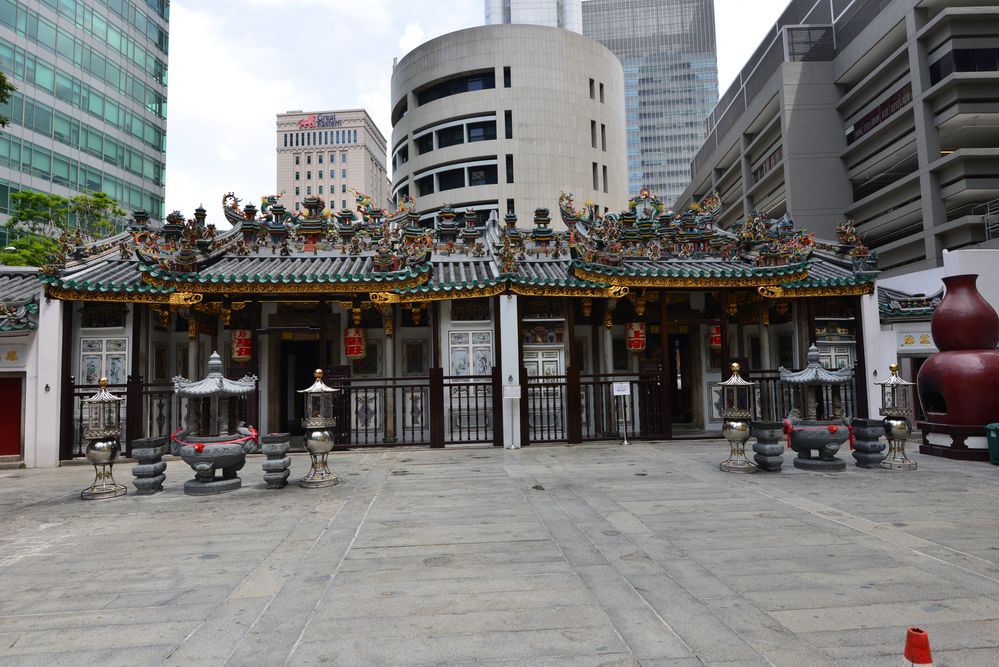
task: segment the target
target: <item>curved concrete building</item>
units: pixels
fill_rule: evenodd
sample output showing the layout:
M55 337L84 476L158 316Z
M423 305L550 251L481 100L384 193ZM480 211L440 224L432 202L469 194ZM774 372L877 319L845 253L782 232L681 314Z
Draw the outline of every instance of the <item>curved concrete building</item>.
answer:
M392 197L397 201L406 194L416 197L419 212L429 218L444 206L503 214L512 211L528 221L537 207L555 208L560 191L572 192L578 207L589 199L602 209L619 210L627 203L626 141L622 66L614 54L600 43L570 31L535 25L490 25L450 33L420 45L395 66L392 78Z

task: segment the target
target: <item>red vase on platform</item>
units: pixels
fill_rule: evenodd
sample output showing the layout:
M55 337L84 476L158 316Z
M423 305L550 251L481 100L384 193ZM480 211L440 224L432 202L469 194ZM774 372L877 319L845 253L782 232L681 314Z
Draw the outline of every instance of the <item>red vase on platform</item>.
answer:
M919 451L957 458L985 458L985 449L970 450L964 444L966 438L984 436L984 424L999 421L999 335L999 315L977 290L976 275L959 275L943 278L946 289L945 297L934 313L931 323L931 332L939 352L931 356L921 367L917 379L917 386L926 421L918 424L924 435L936 433L949 435L953 439L950 446L923 446Z

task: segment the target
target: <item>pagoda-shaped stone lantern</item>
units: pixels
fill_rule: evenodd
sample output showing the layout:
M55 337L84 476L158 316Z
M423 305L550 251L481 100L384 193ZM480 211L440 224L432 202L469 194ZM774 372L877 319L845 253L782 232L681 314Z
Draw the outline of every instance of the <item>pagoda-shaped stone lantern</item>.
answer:
M905 443L911 432L910 418L913 414L912 388L915 384L902 379L898 374L898 366L892 363L889 367L891 375L887 380L878 384L882 390L882 406L879 413L884 417L883 423L885 435L889 445L889 455L879 464L882 468L906 470L916 470L917 463L908 458L905 452Z
M120 453L120 443L121 405L124 399L115 396L108 391L108 379L102 376L99 380L99 388L94 395L81 401L84 406L85 420L84 435L89 441L86 450L86 460L95 467L95 479L92 485L81 492L81 499L100 499L121 496L127 493L126 486L114 482L112 468Z
M806 368L795 372L780 367L781 382L789 387L792 399L791 410L784 425L789 435L790 446L798 455L794 460L794 466L801 469L836 472L845 470L846 462L835 457L841 445L850 438L849 421L844 413L845 385L852 381L852 369L829 370L821 367L819 351L813 344L808 351ZM817 454L817 458L812 457L813 452Z
M304 395L304 416L302 422L305 433L305 445L311 457L311 468L307 475L299 482L300 486L308 488L318 488L336 485L339 481L338 476L329 469L327 458L335 443L331 429L335 429L336 423L333 400L335 396L341 393L340 389L332 388L323 383L323 371L317 368L314 372L315 381L311 386L297 392Z
M720 383L722 405L721 414L724 420L722 430L723 435L730 444L730 457L720 464L720 470L727 472L742 473L755 473L758 467L745 457L745 444L751 434L750 422L753 418L752 400L753 400L752 390L754 383L741 379L739 363L734 363L730 366L732 374L728 380Z
M223 364L218 353L214 352L209 359L207 377L197 382L180 377L174 378L175 394L181 399L187 399L187 426L172 436L172 453L178 455L195 470L195 479L185 482L184 490L187 495L205 495L240 489L241 482L236 473L245 463L245 455L257 448L257 432L239 420L240 400L255 391L257 380L256 376L245 376L239 380L226 379L222 374Z

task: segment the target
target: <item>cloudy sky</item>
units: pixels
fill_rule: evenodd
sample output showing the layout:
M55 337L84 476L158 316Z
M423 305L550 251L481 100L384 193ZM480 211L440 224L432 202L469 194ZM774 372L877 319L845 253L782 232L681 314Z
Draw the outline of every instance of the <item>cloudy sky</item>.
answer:
M222 194L231 190L247 202L273 192L275 185L275 114L293 109L315 110L366 107L386 137L390 137L389 102L392 61L430 38L484 23L484 0L210 0L175 0L171 1L166 202L166 211L178 209L188 215L202 202L217 222ZM715 0L720 88L724 91L786 6L787 0Z

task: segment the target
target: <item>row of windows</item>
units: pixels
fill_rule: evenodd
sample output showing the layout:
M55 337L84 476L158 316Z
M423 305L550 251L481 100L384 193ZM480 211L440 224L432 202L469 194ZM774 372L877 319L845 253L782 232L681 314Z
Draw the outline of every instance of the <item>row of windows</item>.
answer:
M107 134L35 100L27 99L17 91L8 102L0 106L0 114L7 116L11 121L46 137L51 137L71 147L85 151L115 166L119 166L130 172L164 186L165 170L164 164L136 150Z
M972 72L995 71L999 70L999 48L978 48L974 49L955 49L947 53L929 66L930 81L933 86L944 78L955 72Z
M589 95L590 99L596 99L597 83L594 79L590 78L589 81ZM600 82L599 85L599 103L605 103L605 88L604 83Z
M783 145L776 148L761 164L752 171L751 177L754 184L758 182L774 168L783 158Z
M348 153L345 151L340 151L340 160L342 164L346 164L348 160ZM331 152L329 155L329 164L335 164L336 153ZM311 153L306 155L306 165L311 165L313 156ZM301 155L295 155L294 160L294 164L299 166ZM318 164L323 164L323 154L319 153L317 157Z
M8 166L14 170L30 174L77 191L104 192L115 199L127 210L145 210L154 218L163 218L164 203L160 194L148 191L79 161L70 158L58 152L34 144L28 141L0 134L0 164Z
M426 133L418 137L414 141L418 154L423 154L438 149L465 143L466 141L470 143L496 139L496 121L482 121L461 125L457 125Z
M426 196L433 193L466 187L473 187L483 185L495 185L498 181L498 172L497 165L493 164L450 169L425 176L415 181L418 196ZM400 189L400 196L404 193Z
M336 191L336 185L331 183L328 188L327 192L333 195ZM313 194L313 186L309 185L305 187L306 195L310 195ZM347 193L347 187L346 183L341 184L340 193ZM321 195L324 194L324 186L319 184L317 194ZM295 195L298 196L301 194L301 190L300 186L295 186Z
M357 129L347 129L345 130L324 130L305 132L290 132L283 135L284 147L353 144L357 144Z
M603 182L603 192L608 193L608 169L606 165L599 165L595 161L592 164L592 182L593 190L600 191L600 177L602 174Z
M130 0L97 0L143 35L165 55L168 51L168 34L156 21L148 16ZM106 19L85 4L85 0L41 0L41 2L61 15L75 22L78 26L95 25L99 26L101 21L107 22ZM147 4L153 7L161 17L168 21L166 13L166 0L146 0ZM91 15L97 16L96 21Z
M136 138L160 152L165 151L165 134L164 130L130 110L126 109L75 79L57 72L55 84L55 96L77 108L81 109ZM8 43L0 39L0 69L11 71L7 57Z
M306 180L312 180L312 170L306 170ZM330 169L328 173L330 179L335 178L335 169ZM295 181L301 180L300 176L302 172L295 170ZM341 169L341 178L347 178L347 169ZM323 180L323 170L318 170L318 176L317 180Z
M495 88L495 73L490 69L489 71L462 74L416 91L417 105L422 106L432 101L460 93Z
M104 55L85 42L76 38L62 27L58 27L16 0L0 0L0 23L6 24L20 35L27 37L51 52L56 53L103 80L109 80L116 86L121 77L121 68L113 62L107 61ZM95 43L106 44L144 71L165 87L167 68L165 63L112 25L107 24L99 15L90 13L90 22L83 27L95 37Z
M299 211L301 207L301 201L294 201L294 210ZM347 209L347 200L342 198L341 203L341 210ZM331 199L329 203L331 207L335 205L335 200ZM320 185L319 194L322 194L322 189ZM297 188L296 193L297 195Z
M16 79L27 81L69 102L75 106L88 110L95 115L102 116L105 96L62 69L31 54L5 40L0 39L0 69L12 73ZM147 86L131 74L123 73L115 67L118 79L115 83L109 78L107 68L105 72L104 81L124 95L139 103L142 107L162 118L166 119L166 100L164 96Z
M591 120L591 145L595 150L598 146L597 124L596 120ZM600 124L600 146L603 151L607 152L607 146L606 125L603 123Z

